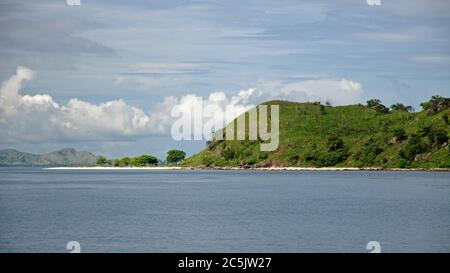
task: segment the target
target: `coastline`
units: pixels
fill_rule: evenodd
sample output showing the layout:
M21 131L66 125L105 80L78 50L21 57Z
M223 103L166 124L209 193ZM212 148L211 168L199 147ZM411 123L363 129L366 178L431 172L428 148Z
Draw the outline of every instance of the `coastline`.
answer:
M364 167L360 168L356 167L262 167L254 168L232 167L195 167L173 166L156 166L134 167L113 167L91 166L82 166L78 167L45 167L42 169L51 170L247 170L270 171L425 171L446 172L450 172L450 169L446 168L429 168L431 169L417 168L412 169L410 168L391 168L369 167Z

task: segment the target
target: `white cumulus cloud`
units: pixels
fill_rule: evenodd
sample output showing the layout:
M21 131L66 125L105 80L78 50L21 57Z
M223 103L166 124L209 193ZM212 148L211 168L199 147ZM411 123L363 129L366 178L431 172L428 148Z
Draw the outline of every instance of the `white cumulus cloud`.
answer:
M33 96L20 94L20 89L24 81L32 79L34 75L33 71L24 67L18 67L16 74L4 81L0 89L0 133L2 142L10 142L27 141L36 142L62 139L67 140L80 140L105 139L113 137L132 136L153 133L161 133L165 131L163 124L158 121L157 116L151 117L142 110L127 104L122 100L115 100L98 104L94 104L74 98L65 105L58 104L48 94L38 94Z
M121 99L96 104L80 100L76 98L71 99L65 104L58 104L49 94L21 95L20 90L24 81L30 80L35 76L35 72L25 67L18 67L15 74L3 82L0 88L0 143L27 143L61 141L69 141L124 140L139 136L162 135L168 135L177 117L172 116L172 110L175 106L193 112L197 109L200 102L203 108L202 118L204 123L225 125L234 118L259 103L273 99L280 99L303 102L308 101L328 101L334 104L347 104L359 102L362 91L361 84L347 79L335 80L324 79L285 83L281 82L270 82L258 85L253 88L241 90L235 94L229 95L222 91L210 93L206 98L193 94L189 94L179 97L170 96L166 97L149 112L128 104ZM225 112L229 108L232 112Z

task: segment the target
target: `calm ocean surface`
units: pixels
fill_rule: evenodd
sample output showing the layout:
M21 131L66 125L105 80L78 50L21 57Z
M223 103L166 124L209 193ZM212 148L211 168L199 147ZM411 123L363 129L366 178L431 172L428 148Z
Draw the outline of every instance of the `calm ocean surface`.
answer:
M124 171L89 171L45 170L37 168L0 168L0 252L68 252L65 245L70 241L80 241L82 252L338 252L368 252L365 245L370 241L379 241L382 252L450 252L450 173L426 172L367 172L287 171L150 171L146 170Z

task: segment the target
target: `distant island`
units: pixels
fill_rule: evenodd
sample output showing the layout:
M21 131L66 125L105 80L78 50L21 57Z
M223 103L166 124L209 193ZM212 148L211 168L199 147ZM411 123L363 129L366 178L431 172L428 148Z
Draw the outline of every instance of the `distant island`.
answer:
M72 148L67 148L48 153L42 154L36 154L23 152L13 149L6 149L0 150L0 166L92 166L96 165L97 156L89 152L85 151L77 151Z

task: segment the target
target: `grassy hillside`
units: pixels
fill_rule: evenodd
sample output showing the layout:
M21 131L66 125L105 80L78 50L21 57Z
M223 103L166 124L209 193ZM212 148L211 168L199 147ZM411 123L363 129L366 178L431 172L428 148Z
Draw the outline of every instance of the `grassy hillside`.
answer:
M399 110L393 111L379 106L370 108L365 105L354 105L333 107L322 105L318 103L297 103L285 101L271 101L263 104L270 105L280 105L280 143L278 149L272 152L260 152L260 141L240 141L214 140L207 143L207 148L195 155L189 158L184 162L184 166L239 166L243 167L286 166L318 167L325 166L348 167L387 167L430 168L450 168L450 154L448 140L448 136L450 132L449 121L450 110L447 103L447 107L439 108L439 112L425 111L414 113Z
M12 149L8 149L0 150L0 166L62 166L85 165L95 165L97 157L91 153L84 151L77 151L71 148L68 148L57 151L40 155L22 152Z

